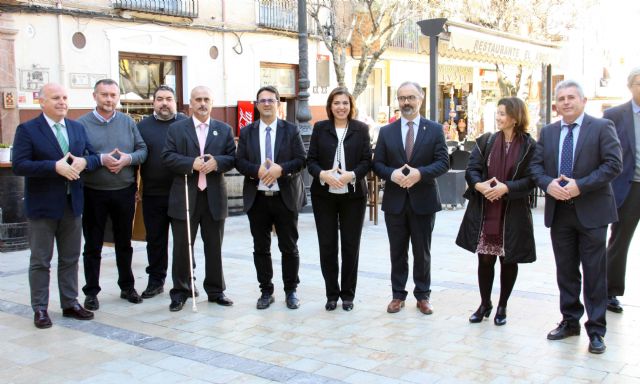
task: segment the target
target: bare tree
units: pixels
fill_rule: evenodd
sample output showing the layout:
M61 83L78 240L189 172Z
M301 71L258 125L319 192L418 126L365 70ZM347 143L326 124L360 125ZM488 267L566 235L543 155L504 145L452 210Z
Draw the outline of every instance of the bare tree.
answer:
M318 31L327 48L332 54L333 64L339 86L348 86L345 82L345 69L349 51L358 63L354 86L352 92L355 99L366 89L369 77L376 63L388 47L393 38L404 23L411 20L423 7L420 0L310 0L308 4L308 13L320 27Z

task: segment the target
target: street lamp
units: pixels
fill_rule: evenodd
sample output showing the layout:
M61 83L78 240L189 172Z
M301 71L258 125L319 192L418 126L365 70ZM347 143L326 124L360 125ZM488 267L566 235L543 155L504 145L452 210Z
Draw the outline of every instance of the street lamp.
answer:
M423 35L429 36L430 44L430 118L432 121L436 121L437 94L436 89L438 79L437 76L438 42L439 38L438 35L444 31L444 26L447 20L446 18L437 18L433 19L422 20L417 22Z
M299 67L299 83L298 100L296 116L303 140L307 143L312 130L310 123L311 116L308 104L309 96L308 90L310 83L308 76L308 56L307 9L306 0L298 0L298 23Z

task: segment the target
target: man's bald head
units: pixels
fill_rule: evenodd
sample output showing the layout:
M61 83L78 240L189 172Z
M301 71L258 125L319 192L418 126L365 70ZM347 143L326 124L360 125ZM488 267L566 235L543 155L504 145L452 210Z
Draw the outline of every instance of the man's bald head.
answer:
M190 107L194 116L202 122L206 122L206 121L210 116L212 108L212 93L211 89L205 86L198 86L193 88L191 92L190 103Z
M51 119L58 122L66 117L68 109L68 95L66 90L62 85L54 83L48 83L42 87L39 93L39 102L44 114Z

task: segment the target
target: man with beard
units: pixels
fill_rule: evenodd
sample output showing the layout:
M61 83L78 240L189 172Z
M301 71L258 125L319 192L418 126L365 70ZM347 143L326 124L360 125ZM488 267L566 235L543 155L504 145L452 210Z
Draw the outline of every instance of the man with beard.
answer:
M135 209L135 195L137 190L136 167L144 162L147 156L147 148L133 119L126 114L116 111L120 95L118 83L111 79L101 79L95 85L93 95L96 105L96 109L80 117L78 121L84 125L89 140L96 152L100 153L102 167L84 175L84 183L85 207L82 222L85 241L83 257L86 283L83 289L85 296L85 307L90 310L98 310L99 304L97 296L101 289L99 283L101 254L107 217L111 217L118 273L118 284L121 290L120 297L132 303L141 303L142 299L134 288L134 277L132 269L132 258L133 250L131 244L132 228Z
M386 309L388 313L398 313L404 305L407 294L405 288L408 277L408 247L411 240L414 259L413 267L414 291L418 309L424 314L431 314L433 310L430 300L430 260L431 236L435 221L435 213L441 209L436 178L447 172L449 165L448 151L441 125L421 117L419 111L425 95L419 84L412 82L405 82L397 89L397 98L401 111L401 119L381 128L375 149L373 169L376 174L386 181L382 209L385 213L385 221L390 244L391 276L393 298Z
M142 120L138 125L140 133L147 146L148 152L148 158L141 167L142 189L142 204L143 216L146 234L148 266L145 270L149 276L147 288L142 292L142 298L151 298L158 294L162 293L168 266L168 237L170 222L168 211L169 194L174 175L163 166L161 155L164 147L169 126L173 123L187 118L183 113L176 113L177 108L174 90L170 86L162 85L154 91L153 103L154 113Z
M226 184L223 174L234 167L236 150L233 133L231 127L210 117L212 106L212 91L206 86L197 86L191 91L190 104L192 117L172 124L169 128L165 147L162 154L163 164L172 172L174 177L170 192L168 214L172 219L173 249L173 260L172 269L173 287L170 292L171 300L170 311L181 311L191 291L189 256L189 240L193 245L199 226L204 245L205 263L205 277L203 285L209 301L224 306L230 306L234 303L223 293L226 288L223 274L221 249L223 238L225 220L228 214ZM191 239L187 238L185 183L185 174L188 178L187 183L190 220Z

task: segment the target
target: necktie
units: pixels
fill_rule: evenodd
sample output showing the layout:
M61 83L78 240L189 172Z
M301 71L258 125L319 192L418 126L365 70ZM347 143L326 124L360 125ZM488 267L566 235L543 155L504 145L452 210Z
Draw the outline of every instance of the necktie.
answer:
M575 123L566 126L568 130L568 132L564 139L562 147L560 167L560 174L572 178L573 162L573 129L578 125ZM565 181L561 181L560 184L563 187L568 183Z
M271 132L271 127L267 126L265 129L266 133L265 138L265 158L268 159L273 160L272 151L271 137L270 130Z
M407 123L408 129L405 140L405 150L407 158L407 160L410 160L413 151L414 141L414 133L413 126L414 122L412 121L408 121Z
M200 154L203 155L206 141L207 129L207 125L203 123L198 126L198 137L200 149ZM206 189L207 185L206 174L200 171L198 179L198 187L201 191Z
M67 155L68 149L68 143L64 136L62 132L62 128L61 124L55 122L54 127L56 131L56 138L62 150L63 154Z

